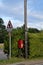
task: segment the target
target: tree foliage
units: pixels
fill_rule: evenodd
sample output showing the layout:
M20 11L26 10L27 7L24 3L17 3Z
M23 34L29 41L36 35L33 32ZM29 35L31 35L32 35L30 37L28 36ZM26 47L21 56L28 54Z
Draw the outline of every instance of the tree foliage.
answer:
M2 18L0 18L0 43L3 43L4 41L5 36L5 32L6 26L5 28L4 22Z
M28 32L33 33L39 33L40 31L38 29L34 28L30 28L29 27Z

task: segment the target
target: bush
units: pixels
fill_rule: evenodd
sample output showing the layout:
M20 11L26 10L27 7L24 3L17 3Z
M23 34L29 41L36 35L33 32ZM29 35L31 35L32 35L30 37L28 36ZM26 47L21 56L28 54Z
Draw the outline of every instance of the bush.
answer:
M33 33L35 34L32 33L28 35L29 37L29 56L30 58L34 57L32 58L37 57L43 57L43 39L42 34L38 33L37 34Z
M12 31L11 42L11 55L16 57L20 55L18 47L18 40L21 39L23 40L23 35L22 37L23 33L22 35L23 32L20 31L19 33L19 30L14 30ZM8 54L9 54L9 38L8 33L7 33L4 43L4 52ZM22 49L21 52L23 51ZM22 52L22 54L23 54L23 53Z
M4 41L4 53L10 54L9 53L9 38L7 34L6 37Z
M37 57L43 57L43 33L41 32L39 33L28 33L28 57L32 58ZM17 56L21 54L17 51L19 51L18 46L18 40L20 39L24 40L24 34L23 30L17 29L16 29L12 31L12 37L11 42L12 40L11 46L12 56L19 57ZM5 53L9 54L9 43L8 32L5 39L4 47L4 51ZM24 58L25 52L25 48L21 49L21 51ZM25 45L24 44L24 46L25 46Z

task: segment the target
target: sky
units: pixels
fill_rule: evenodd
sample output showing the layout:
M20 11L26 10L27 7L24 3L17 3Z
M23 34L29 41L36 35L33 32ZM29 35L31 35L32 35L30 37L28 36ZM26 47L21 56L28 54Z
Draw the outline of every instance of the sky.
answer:
M7 26L9 20L11 20L11 22L14 28L19 27L21 27L24 23L24 0L0 0L0 19L1 17L4 21L4 24ZM41 29L43 29L43 0L27 0L27 27L31 27Z

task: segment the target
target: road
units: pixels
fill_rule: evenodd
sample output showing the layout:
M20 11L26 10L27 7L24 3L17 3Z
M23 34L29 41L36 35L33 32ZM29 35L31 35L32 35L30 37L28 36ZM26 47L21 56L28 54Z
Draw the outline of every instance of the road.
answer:
M11 65L43 65L43 60L38 60L34 61L35 60L31 61L27 61L18 63L12 64L8 64Z
M5 53L4 55L3 49L0 49L0 60L7 59L7 55Z

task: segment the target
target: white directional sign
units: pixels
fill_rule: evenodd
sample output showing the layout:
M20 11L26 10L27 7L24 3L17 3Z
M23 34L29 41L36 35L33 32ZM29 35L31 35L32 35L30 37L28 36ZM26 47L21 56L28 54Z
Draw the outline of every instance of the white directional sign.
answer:
M11 21L9 21L7 27L7 31L10 32L11 32L13 27Z

